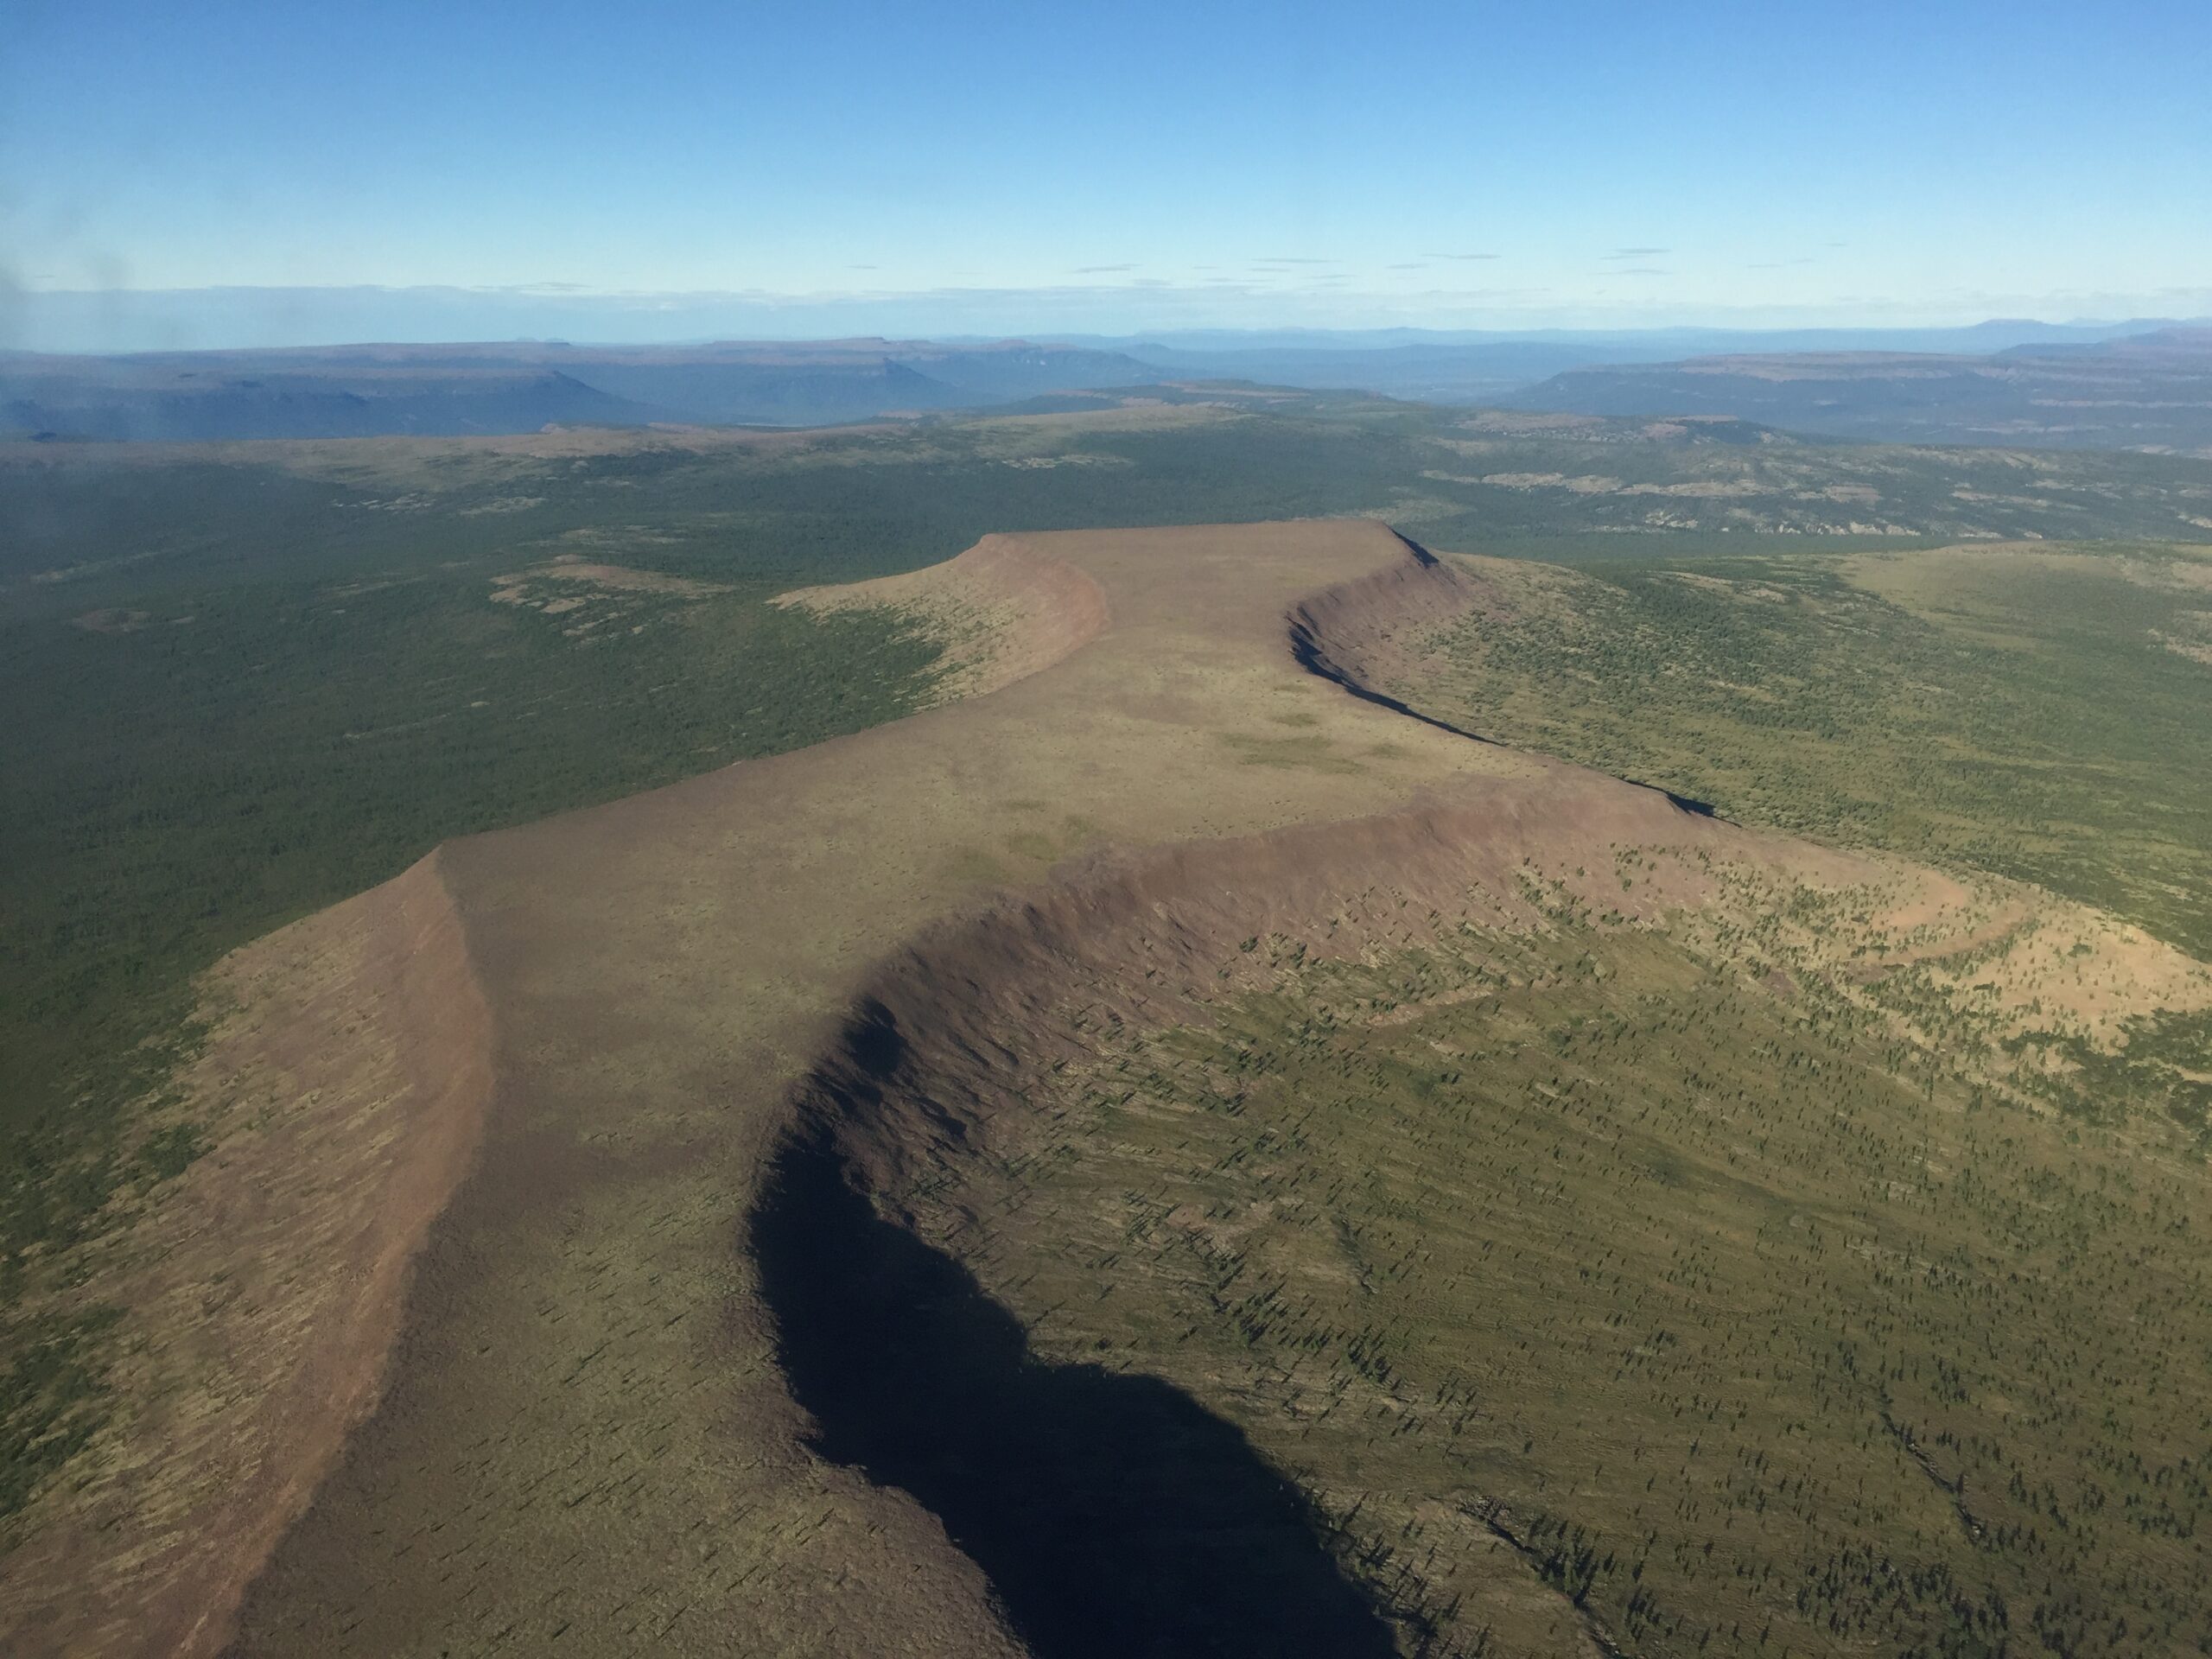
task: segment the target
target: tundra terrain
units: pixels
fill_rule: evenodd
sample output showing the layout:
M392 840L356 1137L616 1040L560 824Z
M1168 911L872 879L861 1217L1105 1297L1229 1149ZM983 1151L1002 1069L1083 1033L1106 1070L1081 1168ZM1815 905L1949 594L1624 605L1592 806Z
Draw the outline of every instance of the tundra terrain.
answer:
M10 823L13 1098L3 1631L22 1651L1033 1652L2088 1652L2175 1647L2202 1631L2201 1321L2212 998L2206 955L2198 462L1826 448L1712 423L1644 426L1239 394L868 434L625 435L14 455L8 623L35 806ZM1134 525L1268 493L1359 517L1156 530ZM924 560L979 518L1091 511L1133 527L987 536L956 559ZM161 526L180 488L215 505L188 543ZM1496 517L1484 557L1423 544ZM897 533L841 563L871 515Z
M2196 1629L2199 1380L2178 1348L2201 1273L2203 968L2132 924L2019 881L1787 839L1649 788L1477 739L1380 683L1414 643L1496 609L1481 576L1368 524L995 537L934 573L789 601L817 616L892 609L944 642L959 696L897 722L582 812L449 844L395 884L248 946L207 982L209 1039L179 1094L209 1145L99 1271L144 1373L71 1481L36 1496L10 1625L58 1647L367 1652L579 1646L679 1651L1270 1651L1320 1631L1335 1652L1958 1650L2032 1630L2059 1648Z

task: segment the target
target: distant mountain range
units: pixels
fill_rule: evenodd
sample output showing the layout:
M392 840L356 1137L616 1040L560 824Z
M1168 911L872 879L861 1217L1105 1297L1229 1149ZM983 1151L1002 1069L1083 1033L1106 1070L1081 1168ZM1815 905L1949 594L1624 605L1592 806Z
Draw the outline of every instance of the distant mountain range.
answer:
M454 346L397 345L92 357L0 353L0 431L108 439L196 441L278 437L326 438L381 435L460 435L536 430L549 424L639 425L656 423L818 425L1015 402L1046 391L1125 385L1159 378L1158 370L1121 353L1010 342L978 346L857 340L645 348L582 348L547 343Z
M1208 334L1132 340L728 342L671 346L581 346L540 341L472 345L393 345L87 356L0 353L0 435L181 441L514 433L554 425L740 424L811 426L998 407L1072 407L1064 395L1181 387L1236 381L1590 416L1726 416L1802 434L1883 441L2212 451L2212 325L1990 323L1967 329L1749 334L1682 329L1626 334Z
M2212 327L2190 325L2094 342L2043 342L1979 355L1870 352L1783 352L1704 356L1662 364L1573 367L1496 401L1510 408L1601 416L1726 415L1804 434L1894 442L2142 449L2212 454Z
M1686 328L1620 331L1433 331L1403 328L1370 331L1193 331L1145 338L1071 337L1065 343L1130 355L1171 377L1237 378L1319 389L1358 390L1444 404L1482 404L1567 371L1587 366L1670 363L1694 357L1827 352L1984 354L2028 344L2088 345L2171 326L2147 321L2097 324L2051 324L2031 321L1996 320L1962 327L1906 329L1803 329L1766 331Z

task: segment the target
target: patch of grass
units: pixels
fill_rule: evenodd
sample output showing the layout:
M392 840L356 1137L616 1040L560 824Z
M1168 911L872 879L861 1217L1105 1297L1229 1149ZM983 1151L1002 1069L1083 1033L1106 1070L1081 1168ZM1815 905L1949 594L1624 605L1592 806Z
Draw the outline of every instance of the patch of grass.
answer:
M2113 1115L2162 1111L2206 1150L2212 1150L2212 1012L2156 1011L2134 1016L2128 1021L2125 1046L2116 1052L2100 1049L2073 1032L2049 1031L2024 1034L2013 1044L2014 1052L2039 1051L2063 1062L2063 1067L2027 1073L2039 1090L2062 1110L2107 1122Z
M4 1358L0 1358L0 1523L22 1510L40 1482L76 1454L98 1427L105 1389L99 1351L119 1316L115 1309L94 1307L69 1313L9 1319L4 1328Z
M153 1180L166 1180L181 1174L207 1147L206 1139L195 1124L171 1124L149 1135L139 1144L137 1162Z
M1315 736L1264 737L1243 734L1224 734L1223 740L1243 765L1295 770L1303 769L1334 773L1352 773L1361 769L1357 761L1338 752L1328 740Z

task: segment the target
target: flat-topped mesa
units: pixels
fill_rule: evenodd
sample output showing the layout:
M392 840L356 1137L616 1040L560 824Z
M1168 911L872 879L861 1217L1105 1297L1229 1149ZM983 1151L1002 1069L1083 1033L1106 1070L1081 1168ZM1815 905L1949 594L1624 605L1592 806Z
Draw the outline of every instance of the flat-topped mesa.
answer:
M220 1637L242 1578L310 1486L321 1483L244 1600L234 1651L379 1655L505 1639L527 1649L727 1650L968 1655L1018 1652L989 1580L913 1497L818 1456L779 1363L779 1331L746 1230L804 1096L825 1096L879 1012L929 1062L1021 1052L1022 1014L1080 982L1134 1018L1255 934L1402 941L1474 906L1518 917L1522 859L1605 870L1611 843L1679 846L1843 883L1863 862L1686 814L1652 791L1467 738L1368 699L1408 633L1475 601L1481 582L1367 520L993 537L930 571L785 598L818 609L893 606L947 647L946 702L907 719L589 810L452 843L406 876L239 953L237 1044L210 1048L211 1084L271 1108L185 1176L245 1208L186 1211L208 1262L270 1274L238 1316L268 1324L269 1343L224 1337L283 1407L210 1395L195 1438L131 1467L180 1481L175 1502L99 1510L107 1554L69 1556L48 1628L116 1653L203 1650ZM849 1122L861 1168L937 1154L918 1102L885 1099L880 1135ZM27 1617L17 1555L3 1607L15 1651L54 1649ZM251 1474L218 1453L227 1433L276 1411ZM1634 903L1699 903L1706 878L1683 859L1679 887L1641 885ZM92 1606L147 1609L156 1578L172 1598L130 1630ZM388 1375L403 1262L423 1246ZM478 1124L485 1150L435 1230Z

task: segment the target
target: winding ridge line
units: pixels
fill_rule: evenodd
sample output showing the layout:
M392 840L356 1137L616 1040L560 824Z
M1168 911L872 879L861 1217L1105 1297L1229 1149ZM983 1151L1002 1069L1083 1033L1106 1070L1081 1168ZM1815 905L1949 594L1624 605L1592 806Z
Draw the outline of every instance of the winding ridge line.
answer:
M987 1082L1051 1058L1010 1038L1069 985L1127 1020L1172 1017L1185 983L1264 930L1320 941L1323 918L1382 880L1449 906L1513 904L1522 860L1620 842L1707 849L1813 881L1861 881L1866 861L1734 827L1650 790L1483 741L1363 690L1400 629L1473 602L1456 569L1370 521L992 537L895 601L1005 618L1015 678L976 667L978 695L871 731L439 849L440 903L482 1009L452 1068L408 1077L389 1068L461 1001L416 982L375 1018L351 1018L349 951L405 963L415 937L386 901L340 907L242 950L224 971L239 1019L211 1100L249 1076L307 1122L340 1098L359 1109L358 1156L317 1161L252 1115L178 1182L194 1204L251 1192L281 1281L207 1324L231 1351L334 1325L298 1289L346 1271L334 1237L390 1241L378 1201L397 1168L456 1122L440 1090L481 1069L482 1152L442 1166L460 1185L436 1220L397 1243L397 1334L346 1370L343 1454L321 1462L244 1434L160 1462L188 1501L141 1503L127 1461L83 1488L75 1550L0 1587L0 1644L12 1652L384 1655L489 1642L674 1653L773 1652L1014 1656L1025 1645L991 1580L924 1503L815 1450L826 1424L792 1397L783 1326L745 1222L772 1198L794 1116L871 1000L931 1062ZM990 1141L989 1100L892 1090L834 1121L845 1166L882 1196L947 1147ZM213 1562L237 1541L211 1524L220 1500L266 1479L293 1497L273 1513L297 1516L238 1605ZM220 1248L159 1288L187 1309L213 1304L230 1261ZM306 1374L280 1341L257 1381L289 1389ZM262 1408L232 1394L208 1419L230 1431ZM1366 923L1384 944L1414 925L1392 914Z

